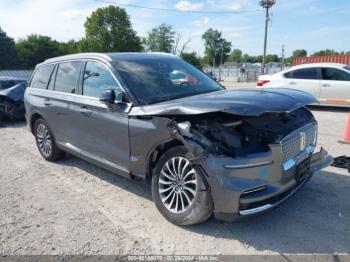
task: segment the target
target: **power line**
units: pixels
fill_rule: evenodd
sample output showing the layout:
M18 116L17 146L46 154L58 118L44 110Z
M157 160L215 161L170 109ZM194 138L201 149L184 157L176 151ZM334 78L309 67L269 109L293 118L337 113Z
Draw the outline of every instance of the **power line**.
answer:
M172 12L189 13L206 14L210 15L211 14L236 14L254 12L262 12L259 10L252 10L232 11L205 11L185 10L180 10L174 9L160 8L144 6L129 4L124 4L118 3L114 1L102 0L95 0L93 1L104 3L117 5L127 7L137 8L142 9L146 9L156 11Z

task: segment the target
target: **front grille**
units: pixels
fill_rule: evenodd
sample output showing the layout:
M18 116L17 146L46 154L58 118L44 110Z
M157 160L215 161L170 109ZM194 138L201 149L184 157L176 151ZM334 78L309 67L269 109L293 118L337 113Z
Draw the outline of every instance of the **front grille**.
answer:
M317 123L313 122L295 131L288 135L284 138L281 141L283 160L284 162L289 160L293 158L306 148L311 145L315 145L317 132Z

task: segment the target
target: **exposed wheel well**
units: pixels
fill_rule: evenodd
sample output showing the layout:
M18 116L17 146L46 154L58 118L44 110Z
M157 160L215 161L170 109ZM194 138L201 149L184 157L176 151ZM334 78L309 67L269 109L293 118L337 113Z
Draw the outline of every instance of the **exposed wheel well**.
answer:
M36 113L35 113L31 116L30 123L30 129L33 134L34 134L34 125L37 119L38 120L39 118L43 118L42 117L40 114Z
M147 177L150 178L152 177L154 168L155 168L157 162L164 153L169 149L176 146L180 146L184 144L178 140L170 140L172 141L168 141L159 145L149 154L147 172Z

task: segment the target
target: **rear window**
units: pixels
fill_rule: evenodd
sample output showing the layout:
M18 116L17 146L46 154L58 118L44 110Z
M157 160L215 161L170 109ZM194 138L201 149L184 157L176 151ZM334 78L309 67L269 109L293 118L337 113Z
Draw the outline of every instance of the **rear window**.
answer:
M54 68L54 65L44 65L37 68L33 76L30 86L34 88L45 89L47 88L48 82L51 76L52 72Z
M315 80L319 79L318 69L316 68L304 68L306 69L301 69L289 72L291 77L288 77L286 78L301 79Z
M291 71L286 73L284 75L285 78L292 78L292 72Z
M316 68L303 68L305 69L300 69L288 72L283 75L286 78L305 79L320 79L318 71L320 69Z
M59 64L57 71L56 78L55 87L55 91L57 91L67 93L76 93L79 79L81 70L82 62L76 61L72 61L74 62L67 62Z

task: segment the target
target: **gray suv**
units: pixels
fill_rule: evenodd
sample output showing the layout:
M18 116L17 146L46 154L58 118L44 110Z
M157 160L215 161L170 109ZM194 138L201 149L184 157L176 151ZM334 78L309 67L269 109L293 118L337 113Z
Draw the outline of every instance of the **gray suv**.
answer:
M34 134L39 151L45 160L54 161L62 158L68 152L120 175L130 178L149 178L152 182L152 196L159 211L171 222L182 226L203 222L213 214L217 219L228 221L261 213L278 206L309 180L313 173L330 164L332 159L325 150L315 153L317 134L317 124L312 114L305 106L316 102L315 98L306 93L290 89L255 89L227 90L204 73L175 56L166 54L124 53L98 54L90 53L66 56L50 59L37 66L25 94L26 117L30 130Z

